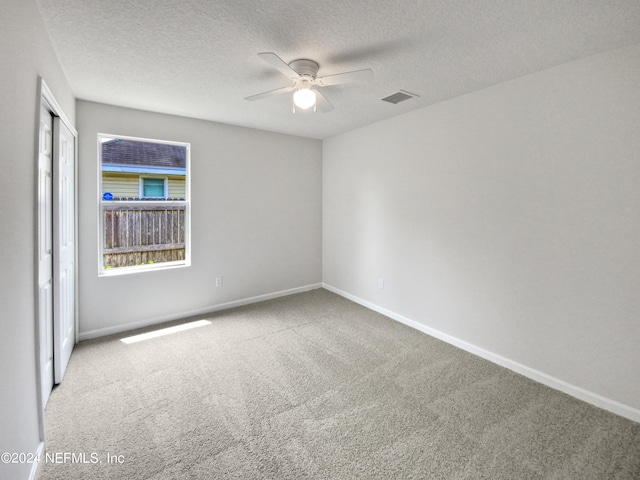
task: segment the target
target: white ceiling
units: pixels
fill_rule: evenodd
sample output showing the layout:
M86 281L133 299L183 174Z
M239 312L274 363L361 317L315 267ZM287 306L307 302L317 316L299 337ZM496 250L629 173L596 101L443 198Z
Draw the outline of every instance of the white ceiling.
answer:
M559 64L620 47L640 43L640 0L325 0L319 1L271 0L36 0L74 94L80 99L190 117L320 139ZM244 97L290 84L288 79L261 60L256 53L268 51L276 53L287 62L300 58L311 58L320 64L319 76L366 68L374 70L373 82L325 87L322 91L336 108L332 112L292 114L290 96L286 94L253 102L244 101ZM421 96L396 105L380 100L402 89Z

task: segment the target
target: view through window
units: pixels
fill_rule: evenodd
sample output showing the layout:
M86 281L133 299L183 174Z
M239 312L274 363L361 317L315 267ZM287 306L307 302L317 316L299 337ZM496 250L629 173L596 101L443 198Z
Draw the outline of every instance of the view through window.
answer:
M100 205L100 274L124 273L170 266L189 265L189 144L136 138L102 135L98 135L100 171L99 179Z

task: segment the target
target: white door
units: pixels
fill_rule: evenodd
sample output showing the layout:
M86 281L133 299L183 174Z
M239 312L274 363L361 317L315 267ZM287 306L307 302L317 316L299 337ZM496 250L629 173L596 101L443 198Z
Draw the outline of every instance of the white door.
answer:
M53 386L54 375L53 370L53 228L53 194L52 190L53 166L53 139L52 135L53 119L51 114L43 104L41 108L39 138L38 173L38 197L39 204L38 233L39 237L38 246L38 265L39 325L40 345L39 356L41 375L42 405L43 409L46 404Z
M54 139L53 230L54 239L53 250L54 300L54 380L56 384L61 382L75 343L75 138L73 134L58 117L54 117Z

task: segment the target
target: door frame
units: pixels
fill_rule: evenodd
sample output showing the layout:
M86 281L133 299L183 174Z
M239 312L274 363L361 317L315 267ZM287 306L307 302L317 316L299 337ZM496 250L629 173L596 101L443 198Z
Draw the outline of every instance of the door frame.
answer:
M38 158L40 127L40 118L42 106L48 110L54 117L58 117L63 124L69 129L75 139L74 169L76 173L73 188L74 199L76 206L74 218L74 241L75 249L74 253L75 261L74 276L76 280L74 284L74 330L75 336L74 343L78 342L79 327L78 322L78 268L77 264L78 252L78 211L77 207L78 189L78 178L77 174L78 164L77 131L67 117L43 78L38 77L38 101L36 111L36 161L35 165L38 166ZM35 287L36 292L35 303L35 340L37 397L38 409L38 419L41 442L44 442L45 435L44 430L44 414L43 399L45 394L42 390L42 368L40 354L43 348L40 327L40 310L38 288L38 265L35 261L36 276ZM39 183L35 189L37 209L36 215L40 215L41 204L38 200L41 194ZM39 222L35 229L36 249L40 240ZM54 341L54 355L56 354Z

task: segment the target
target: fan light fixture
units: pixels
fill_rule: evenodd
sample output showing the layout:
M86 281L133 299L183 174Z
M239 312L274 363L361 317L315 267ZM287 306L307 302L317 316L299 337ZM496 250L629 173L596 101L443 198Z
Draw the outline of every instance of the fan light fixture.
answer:
M298 107L305 110L315 105L316 103L316 93L309 88L304 88L304 87L295 91L293 98L294 105Z
M247 97L244 100L252 101L259 100L274 95L293 92L292 101L293 113L296 114L296 109L307 110L313 107L313 113L317 109L326 113L335 108L318 88L346 83L367 81L373 79L373 73L370 69L366 69L340 73L319 77L317 76L319 68L318 62L308 59L297 59L287 64L273 52L262 52L257 55L265 62L288 78L293 84Z

